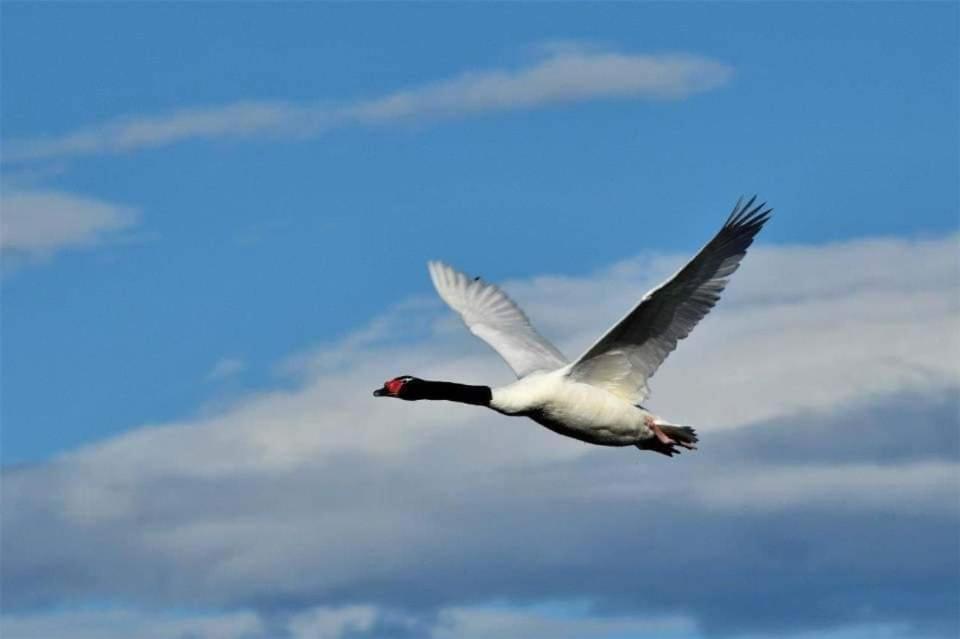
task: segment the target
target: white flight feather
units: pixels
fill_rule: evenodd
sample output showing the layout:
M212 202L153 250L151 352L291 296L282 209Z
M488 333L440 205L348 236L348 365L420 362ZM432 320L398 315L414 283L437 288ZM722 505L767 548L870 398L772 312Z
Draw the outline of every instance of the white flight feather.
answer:
M499 288L478 278L474 279L441 262L431 261L428 266L432 281L440 297L459 314L470 331L491 346L507 363L519 378L536 371L549 371L565 366L568 362L561 352L535 330L522 310Z

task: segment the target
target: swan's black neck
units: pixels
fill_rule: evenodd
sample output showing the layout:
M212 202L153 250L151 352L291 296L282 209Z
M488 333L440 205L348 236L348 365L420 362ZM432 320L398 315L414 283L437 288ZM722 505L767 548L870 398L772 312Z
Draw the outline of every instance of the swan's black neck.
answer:
M474 405L489 406L492 396L491 388L484 386L474 386L442 381L432 381L416 379L407 383L402 392L401 397L410 400L445 400Z

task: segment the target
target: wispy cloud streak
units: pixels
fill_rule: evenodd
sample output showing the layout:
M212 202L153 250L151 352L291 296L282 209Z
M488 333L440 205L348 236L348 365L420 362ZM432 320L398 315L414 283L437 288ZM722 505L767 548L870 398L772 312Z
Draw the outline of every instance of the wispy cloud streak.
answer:
M89 247L117 237L117 233L131 228L138 222L139 214L136 209L93 198L52 190L28 190L5 188L0 199L0 246L5 257L46 258L65 248Z
M172 144L186 140L261 135L313 136L333 127L355 124L386 124L404 120L458 117L490 112L532 108L588 100L622 98L679 99L723 85L732 76L732 68L716 60L688 54L650 55L591 50L568 47L552 50L533 64L513 69L498 69L467 72L449 79L396 91L373 99L337 103L245 102L202 108L185 109L162 115L125 117L54 137L10 141L2 158L8 163L96 154L119 153Z
M234 357L224 357L217 361L208 373L206 377L206 381L221 381L239 374L245 370L246 364L242 359Z

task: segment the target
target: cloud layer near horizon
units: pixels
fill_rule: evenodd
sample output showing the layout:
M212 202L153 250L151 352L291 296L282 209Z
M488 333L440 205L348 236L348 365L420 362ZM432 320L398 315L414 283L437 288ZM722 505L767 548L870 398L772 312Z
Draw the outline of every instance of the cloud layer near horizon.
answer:
M595 99L630 98L679 99L726 84L733 70L721 62L690 54L638 54L599 50L569 45L548 49L545 56L530 64L512 69L469 71L445 80L403 89L377 97L341 103L298 103L279 101L244 101L218 106L184 109L161 115L123 117L57 136L6 142L3 160L8 163L107 153L118 153L172 144L191 139L267 135L312 136L334 127L356 124L379 125L397 121L456 117L489 112L532 108Z
M826 246L756 247L718 307L654 377L651 409L701 429L702 450L673 460L625 449L599 449L556 436L525 420L504 418L472 407L373 400L369 391L387 377L405 372L472 383L509 382L508 369L433 299L412 299L350 336L297 359L300 380L292 388L254 394L219 412L171 424L149 425L39 464L4 471L2 586L7 610L85 600L237 610L227 622L250 625L250 636L449 636L452 611L482 616L481 604L575 602L586 606L582 622L670 623L712 636L887 623L942 637L956 631L958 489L960 458L957 428L958 354L957 236L944 239L856 241ZM505 285L538 325L572 355L681 262L679 256L642 256L586 277L538 277ZM316 624L341 614L329 633L297 634L294 622L318 608Z

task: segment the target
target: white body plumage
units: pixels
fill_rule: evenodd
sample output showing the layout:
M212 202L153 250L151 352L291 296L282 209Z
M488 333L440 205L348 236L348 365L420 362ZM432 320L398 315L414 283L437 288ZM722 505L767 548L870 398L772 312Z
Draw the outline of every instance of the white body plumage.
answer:
M597 445L620 446L640 443L653 437L654 433L648 424L653 420L666 425L649 412L602 388L571 379L568 366L554 371L532 373L509 385L492 389L491 408L507 415L523 415L558 433Z

